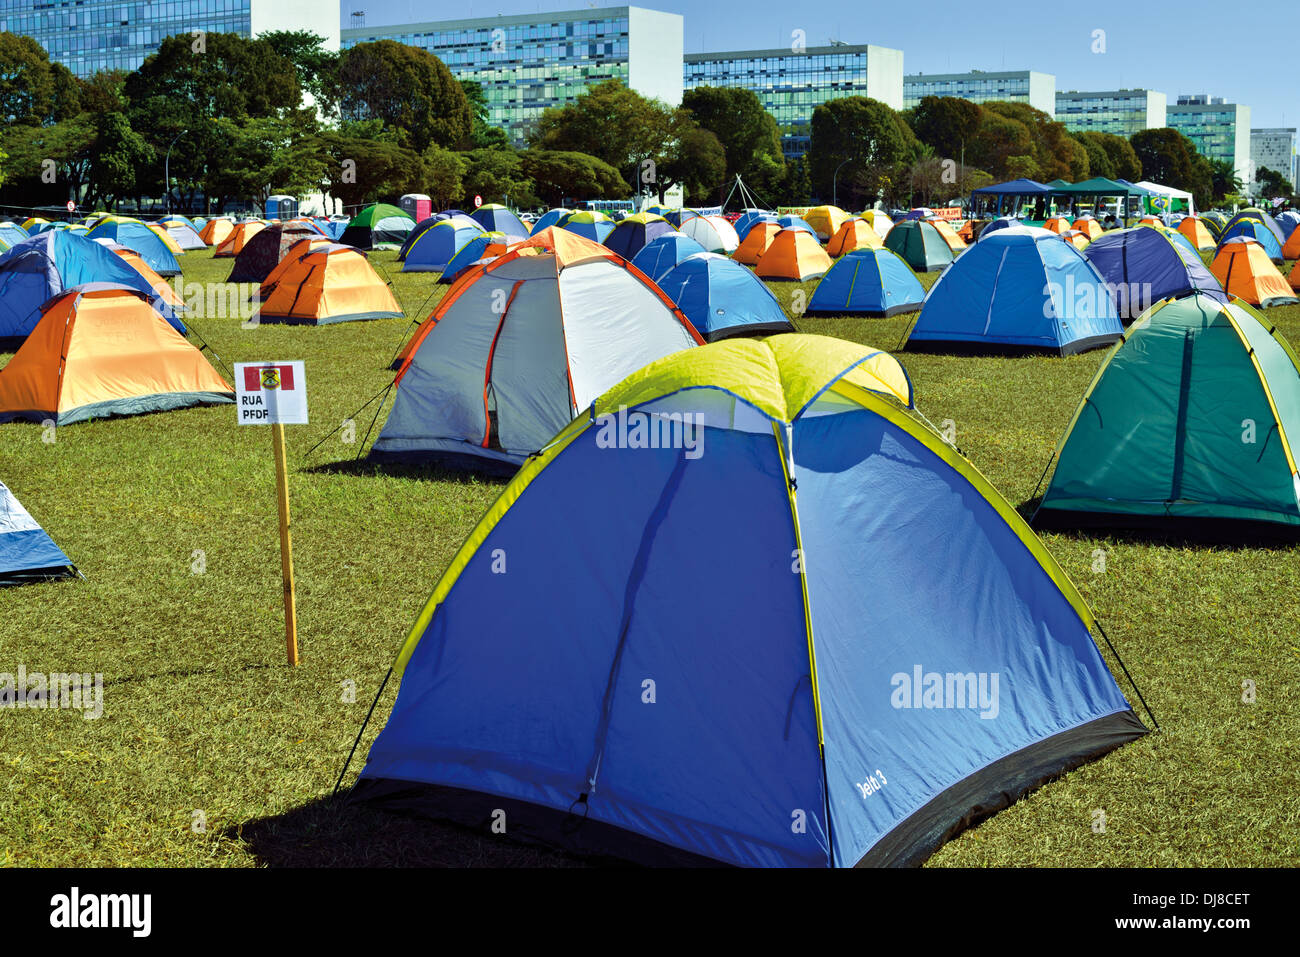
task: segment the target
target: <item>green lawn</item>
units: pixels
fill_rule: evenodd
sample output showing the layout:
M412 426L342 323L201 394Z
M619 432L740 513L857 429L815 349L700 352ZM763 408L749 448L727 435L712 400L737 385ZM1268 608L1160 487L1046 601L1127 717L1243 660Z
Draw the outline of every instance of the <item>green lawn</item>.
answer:
M409 626L460 543L502 487L493 481L428 470L381 470L353 462L375 407L358 417L354 444L336 434L305 460L307 449L392 381L386 365L403 337L404 319L318 328L266 326L244 330L237 319L206 319L194 323L224 361L306 359L312 425L288 428L302 665L284 665L274 478L269 429L236 427L233 407L223 406L71 426L47 444L38 425L0 425L0 476L82 570L86 580L0 590L0 672L103 672L106 713L92 722L71 711L0 711L0 865L565 865L579 862L466 831L337 805L329 793L369 705ZM940 849L931 865L1244 866L1300 864L1298 643L1300 549L1214 549L1110 537L1047 536L1047 545L1089 599L1160 721L1162 730L1051 783ZM921 408L933 423L952 420L960 448L1014 504L1026 504L1073 409L1105 353L1067 358L993 359L903 355ZM912 315L880 320L818 318L798 327L896 350ZM426 316L441 292L431 274L400 275L391 252L374 255L408 313ZM186 281L223 281L231 262L195 252L183 257ZM354 776L394 700L390 684L352 766ZM1300 306L1268 313L1292 341L1300 344ZM1254 681L1258 700L1242 703L1242 681ZM1092 572L1095 549L1106 550L1106 572ZM1105 833L1092 831L1096 809L1106 812ZM787 305L793 287L773 285ZM207 570L193 574L198 549Z

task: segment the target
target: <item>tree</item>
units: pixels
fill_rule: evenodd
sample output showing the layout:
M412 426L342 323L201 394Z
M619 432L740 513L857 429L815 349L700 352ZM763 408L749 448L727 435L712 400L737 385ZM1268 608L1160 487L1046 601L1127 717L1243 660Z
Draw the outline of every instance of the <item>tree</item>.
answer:
M390 40L380 40L351 46L340 55L335 91L341 113L345 119L381 121L384 129L396 133L402 146L421 153L431 145L454 149L469 145L473 126L473 112L463 89L443 62L424 50Z
M532 180L535 193L547 205L560 206L566 198L596 198L617 199L629 196L631 191L619 171L599 158L581 152L533 149L520 152L521 170Z
M1256 169L1255 181L1259 186L1259 196L1265 199L1282 198L1287 198L1291 196L1293 191L1290 182L1281 174L1267 167L1261 166ZM1216 195L1218 186L1216 181Z
M590 87L569 104L545 109L528 138L530 147L544 151L581 152L597 158L618 170L630 187L639 185L644 162L649 159L655 170L668 164L677 149L679 136L694 126L693 122L661 102L644 97L628 88L618 79L610 79Z
M137 188L137 170L147 167L154 159L154 151L143 137L132 129L126 115L119 111L99 114L95 119L96 137L90 151L90 175L85 202L93 207L113 206L118 198L134 194Z
M977 103L958 97L924 96L916 107L904 116L920 142L932 148L936 157L961 161L966 143L972 140L979 128L983 112Z
M785 163L781 147L781 136L775 120L766 110L754 92L739 88L701 86L689 90L683 95L682 106L700 128L713 134L724 151L725 167L718 181L732 182L737 174L756 192L765 193L775 187L785 175Z
M1197 154L1194 144L1180 132L1171 128L1141 130L1130 138L1130 143L1141 165L1143 179L1193 193L1196 205L1205 208L1213 206L1213 187L1211 166L1208 161Z
M80 94L78 82L63 64L51 63L44 49L33 38L4 32L0 36L0 125L40 126L70 119L80 112Z
M277 30L259 34L259 38L269 44L276 53L293 64L300 88L311 96L323 113L333 113L337 105L334 99L340 54L325 48L326 38L308 30L289 31Z
M717 136L711 131L694 126L693 121L688 121L691 125L678 136L678 148L665 163L657 168L657 186L661 202L666 191L675 185L683 185L686 204L704 205L717 196L720 185L725 184L727 171L726 153Z
M1113 171L1113 178L1136 182L1142 179L1142 167L1128 139L1122 136L1106 133L1096 133L1092 135L1093 141L1099 143L1105 151Z
M209 197L236 197L250 199L262 205L273 192L300 194L317 190L326 176L326 161L320 157L315 139L302 134L300 122L295 118L263 117L241 121L221 118L214 122L221 147L211 163L213 171L205 182L205 191Z
M507 199L513 200L516 205L530 205L525 201L534 199L532 193L533 183L524 170L521 156L511 148L499 149L477 149L461 154L466 166L458 199L470 200L474 195L481 195L485 203L506 203Z
M841 200L857 208L867 205L905 183L909 167L918 154L920 145L910 129L898 114L884 103L867 97L854 96L830 100L816 107L812 117L809 171L814 189L819 196Z
M345 125L339 129L323 130L315 136L313 146L322 156L322 181L328 194L342 199L346 206L361 206L380 199L410 192L434 194L427 188L430 174L422 156L388 138L376 138L358 133Z
M1025 103L994 101L984 105L984 115L995 114L1022 124L1029 136L1030 150L1008 155L1031 156L1038 175L1034 177L1047 181L1061 179L1073 182L1088 178L1089 170L1087 153L1082 144L1073 138L1063 124L1052 119L1048 114ZM1023 169L1029 165L1019 160L1016 164Z
M479 82L460 78L459 82L473 113L472 129L470 138L473 148L511 148L510 136L503 129L489 125L490 108L485 91Z
M129 74L123 70L98 71L85 80L80 81L80 97L83 111L96 115L105 113L126 111L128 104L124 91L126 81Z
M1242 179L1236 174L1235 166L1229 161L1205 158L1208 162L1212 193L1216 201L1230 194L1240 194L1243 187ZM1281 182L1278 191L1272 195L1284 196L1291 194L1285 180L1278 174L1274 174ZM1257 172L1256 179L1263 172L1270 172L1262 166Z
M967 160L979 168L989 171L996 179L1026 178L1037 179L1041 174L1034 153L1033 137L1023 122L994 111L984 111L975 137L967 145Z
M89 177L91 154L98 133L90 116L82 115L73 119L46 126L15 126L6 131L4 147L9 156L5 189L6 198L24 206L61 204L70 198L78 198Z
M464 195L463 178L466 171L466 166L461 154L432 145L422 156L425 173L422 191L431 197L433 209L446 209Z
M1096 131L1081 131L1070 134L1082 144L1087 154L1088 161L1089 175L1115 179L1117 175L1109 154L1100 140L1103 134Z

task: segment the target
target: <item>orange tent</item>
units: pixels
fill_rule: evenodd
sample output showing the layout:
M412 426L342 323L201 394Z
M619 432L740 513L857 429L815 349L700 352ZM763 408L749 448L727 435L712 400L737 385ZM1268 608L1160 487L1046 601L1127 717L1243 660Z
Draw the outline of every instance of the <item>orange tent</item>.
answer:
M1241 236L1230 239L1221 244L1211 266L1211 271L1229 295L1237 297L1252 305L1264 308L1272 306L1296 304L1300 302L1293 294L1289 284L1270 259L1262 244L1250 237Z
M308 251L334 244L334 241L323 236L319 238L307 238L299 239L291 245L279 262L274 266L252 298L260 299L265 291L269 292L277 286L282 276L296 260Z
M1199 217L1187 216L1180 221L1177 227L1177 231L1186 237L1197 250L1215 249L1216 243L1209 231Z
M1069 220L1063 217L1054 217L1046 220L1043 228L1059 234L1064 232L1072 228Z
M761 222L752 226L736 251L732 254L732 258L745 265L755 266L761 257L768 249L773 239L782 228L777 224L769 222Z
M801 282L820 278L832 267L833 261L813 235L801 229L784 228L777 233L768 248L759 259L756 269L757 276L764 279Z
M1104 231L1100 223L1094 217L1081 217L1074 220L1071 228L1084 234L1089 241L1096 240Z
M867 248L876 249L883 247L883 240L865 220L854 218L844 222L832 237L828 245L828 251L831 256L838 257L855 250Z
M250 239L266 227L267 223L253 221L239 223L233 226L231 233L217 247L213 254L214 258L221 257L233 257L238 255Z
M1153 216L1144 216L1137 223L1138 226L1163 226L1165 225L1163 221Z
M258 321L320 325L359 320L402 317L403 313L387 285L375 272L363 254L351 246L331 243L306 249L294 255L286 255L287 264L276 280L264 283L259 293L262 304L257 316Z
M958 234L948 221L938 218L927 218L925 221L933 225L952 251L956 253L967 248L967 244Z
M1283 246L1282 252L1284 260L1300 260L1300 226L1296 226L1293 230Z
M133 250L116 243L108 248L128 263L141 275L166 303L177 308L184 308L184 301L175 288L165 280L155 271Z
M95 418L171 410L195 405L234 402L233 391L193 345L173 329L138 291L110 284L87 284L69 289L44 304L38 324L0 374L0 421L27 420L65 425Z
M1071 229L1060 234L1064 240L1077 248L1081 250L1087 247L1091 242L1082 230Z
M227 218L215 218L206 222L199 234L201 239L209 246L219 246L234 231L235 225L233 221Z
M1300 261L1296 261L1289 275L1288 280L1290 285L1293 289L1300 290Z

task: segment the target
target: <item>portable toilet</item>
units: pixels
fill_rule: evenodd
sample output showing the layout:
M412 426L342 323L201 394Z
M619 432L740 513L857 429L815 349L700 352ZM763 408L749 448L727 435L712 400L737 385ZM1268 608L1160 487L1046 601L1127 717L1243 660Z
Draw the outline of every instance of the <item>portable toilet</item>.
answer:
M401 209L419 222L433 215L432 202L430 196L423 194L405 194L400 199L399 204Z
M266 218L284 220L298 218L298 201L295 197L288 195L272 195L266 200L265 207Z

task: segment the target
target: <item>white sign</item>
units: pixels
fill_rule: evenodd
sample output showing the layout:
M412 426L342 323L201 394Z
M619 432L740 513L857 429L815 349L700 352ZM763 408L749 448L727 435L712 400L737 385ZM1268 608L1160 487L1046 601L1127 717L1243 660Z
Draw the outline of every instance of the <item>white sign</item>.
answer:
M66 204L66 208L69 213L75 212L76 207L75 201L69 200Z
M474 200L474 204L476 208L481 207L483 202L481 195L475 195Z
M234 363L236 394L237 421L239 425L308 424L308 412L303 361L277 361L253 363Z

